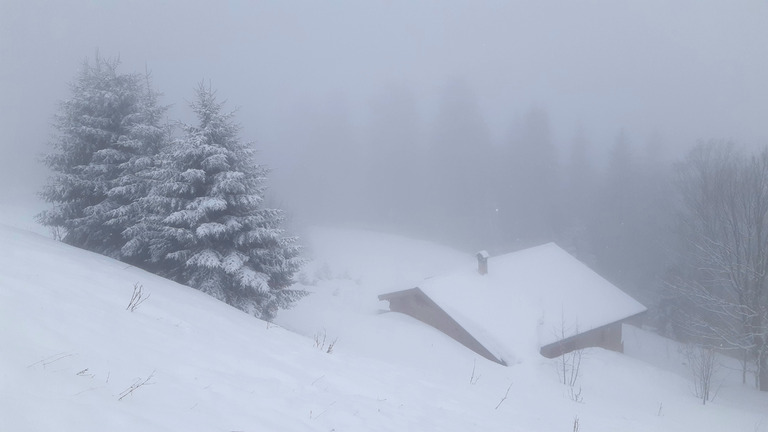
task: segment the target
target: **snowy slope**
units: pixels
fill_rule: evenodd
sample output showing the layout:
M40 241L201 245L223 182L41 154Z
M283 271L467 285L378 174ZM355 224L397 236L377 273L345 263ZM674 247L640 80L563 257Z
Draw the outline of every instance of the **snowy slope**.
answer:
M369 233L320 230L310 238L315 259L302 279L313 292L293 310L280 314L279 323L301 334L253 318L193 290L97 255L78 250L26 231L0 225L0 431L308 431L422 431L545 431L572 430L573 419L578 415L582 431L679 431L768 430L763 417L768 401L765 395L725 382L723 396L704 408L690 393L690 381L676 373L628 357L599 350L590 351L583 370L583 403L572 402L557 377L552 360L534 358L516 367L501 367L478 357L450 339L410 318L381 312L375 295L382 287L441 272L471 257L433 245ZM137 283L152 295L134 312L124 310ZM315 347L314 335L324 329L329 339L339 337L331 354ZM147 381L120 400L126 390ZM469 383L473 368L479 380Z

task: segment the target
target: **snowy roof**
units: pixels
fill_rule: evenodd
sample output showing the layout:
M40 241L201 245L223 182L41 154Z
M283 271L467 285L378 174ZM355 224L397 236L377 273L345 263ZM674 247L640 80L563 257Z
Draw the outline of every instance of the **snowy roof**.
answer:
M491 352L508 363L516 361L518 355L535 350L562 339L633 316L646 310L644 306L600 276L554 243L543 245L488 259L488 274L480 275L475 265L449 275L428 279L418 287Z

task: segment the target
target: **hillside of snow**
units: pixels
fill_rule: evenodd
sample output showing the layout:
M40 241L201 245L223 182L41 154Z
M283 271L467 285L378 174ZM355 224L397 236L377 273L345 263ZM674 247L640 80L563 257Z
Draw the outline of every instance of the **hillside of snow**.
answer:
M768 396L741 384L737 372L723 368L717 377L718 397L704 407L692 394L692 384L676 344L635 328L627 333L627 356L598 349L586 351L579 382L581 402L572 401L570 389L559 382L555 362L533 354L510 368L487 361L437 331L403 315L387 312L387 303L376 300L379 293L408 288L427 277L438 276L472 262L472 256L429 243L364 231L317 229L304 238L311 260L298 279L311 294L290 310L282 311L274 324L260 321L194 290L98 255L79 250L30 232L0 224L0 431L407 431L571 431L577 417L580 431L768 431ZM134 312L125 309L137 284L148 297Z

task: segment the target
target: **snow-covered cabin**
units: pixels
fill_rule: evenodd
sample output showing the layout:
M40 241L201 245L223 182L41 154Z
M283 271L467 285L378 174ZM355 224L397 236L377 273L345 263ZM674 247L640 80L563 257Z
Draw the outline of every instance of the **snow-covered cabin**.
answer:
M380 295L378 299L389 301L391 311L404 313L436 328L487 359L506 365L515 362L533 351L550 358L578 349L589 347L601 347L620 352L623 348L621 330L622 322L636 322L647 308L593 271L554 243L543 245L492 258L483 252L477 253L478 267L470 266L448 275L427 279L417 287Z

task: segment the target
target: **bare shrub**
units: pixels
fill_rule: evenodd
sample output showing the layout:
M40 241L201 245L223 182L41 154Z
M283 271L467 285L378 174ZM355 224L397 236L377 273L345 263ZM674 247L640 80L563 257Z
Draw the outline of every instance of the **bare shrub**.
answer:
M581 403L583 400L581 387L576 388L581 374L581 365L584 353L584 349L577 349L564 353L557 359L556 368L560 382L569 387L569 396L571 400ZM560 328L554 331L560 341L562 347L564 341L571 335L578 333L578 329L570 330L567 326L563 317Z
M580 387L579 386L577 391L575 387L569 387L569 396L571 400L578 403L582 403L583 401L582 392L582 388Z
M479 380L481 376L478 372L476 375L476 359L473 359L473 366L471 375L469 380L470 384L475 385Z
M314 334L314 347L329 354L331 354L337 342L338 338L328 341L327 337L327 333L325 329Z
M693 381L694 385L693 390L696 397L702 400L704 405L709 401L713 400L716 394L713 390L713 381L719 365L715 348L708 346L689 344L683 349L687 359L687 365L693 376Z
M575 387L580 377L581 371L580 367L583 357L584 349L578 349L570 352L565 353L558 358L557 369L560 380L563 384L571 387Z
M152 295L150 294L144 295L143 291L143 286L137 282L134 285L133 293L129 303L126 308L126 310L133 312L147 299Z

